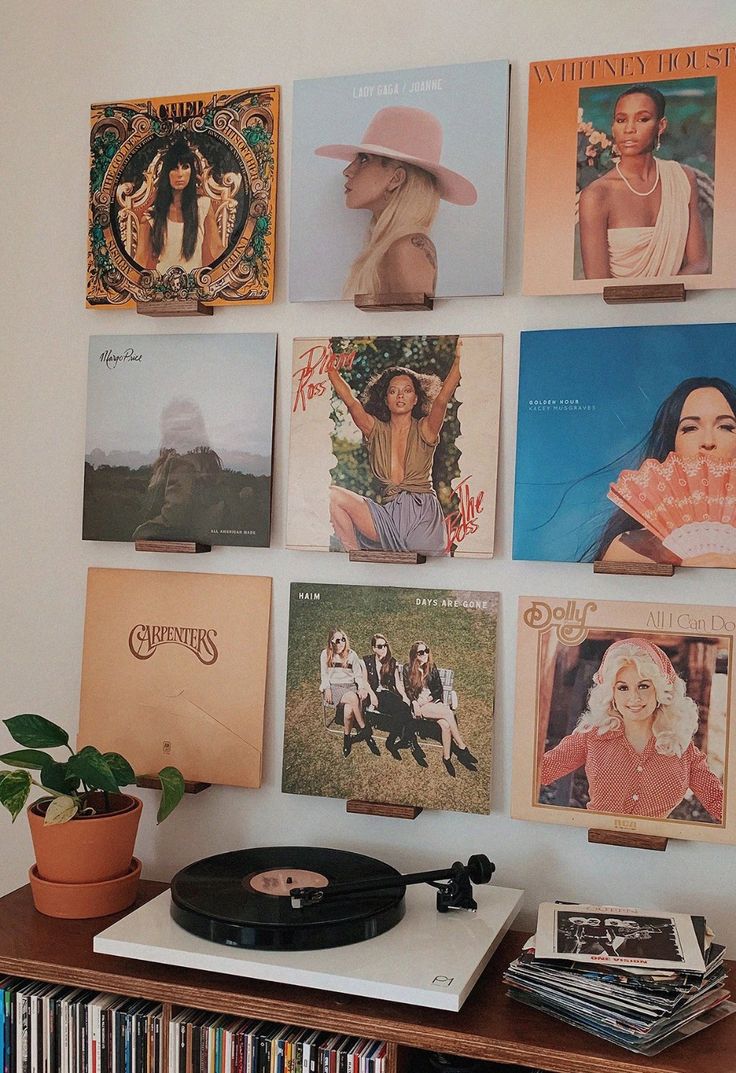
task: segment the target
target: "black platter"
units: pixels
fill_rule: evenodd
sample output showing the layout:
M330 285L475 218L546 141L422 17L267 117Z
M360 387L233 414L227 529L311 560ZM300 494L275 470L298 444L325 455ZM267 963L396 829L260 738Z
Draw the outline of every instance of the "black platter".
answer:
M346 851L311 847L261 847L211 856L183 868L171 882L171 916L184 930L211 941L237 947L267 950L306 950L339 946L370 939L394 927L405 915L405 885L399 872L387 864L364 855ZM297 887L322 887L368 880L382 880L387 886L383 890L362 891L294 909L288 890Z

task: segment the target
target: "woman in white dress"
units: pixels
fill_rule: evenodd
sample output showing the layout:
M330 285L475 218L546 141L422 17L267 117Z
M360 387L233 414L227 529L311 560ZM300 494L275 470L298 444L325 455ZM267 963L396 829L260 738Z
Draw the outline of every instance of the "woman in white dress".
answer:
M210 198L197 195L198 174L195 156L185 141L179 140L171 145L163 158L154 202L141 221L134 260L143 267L163 274L174 266L190 271L212 263L225 251L217 230L214 209Z
M667 127L664 95L649 85L637 85L626 89L615 102L611 132L616 166L582 190L579 203L580 241L584 272L587 279L636 279L709 273L710 265L695 173L691 168L675 161L657 158L654 154Z

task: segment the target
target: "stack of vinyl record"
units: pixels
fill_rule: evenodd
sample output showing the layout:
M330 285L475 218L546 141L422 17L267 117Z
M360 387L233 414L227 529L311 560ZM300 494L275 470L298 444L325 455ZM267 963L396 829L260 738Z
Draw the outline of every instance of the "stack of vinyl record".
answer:
M536 934L528 940L520 956L509 966L504 977L510 997L583 1030L639 1054L652 1056L736 1011L725 984L727 976L723 963L725 948L716 942L703 917L649 910L564 903L543 903L540 907Z

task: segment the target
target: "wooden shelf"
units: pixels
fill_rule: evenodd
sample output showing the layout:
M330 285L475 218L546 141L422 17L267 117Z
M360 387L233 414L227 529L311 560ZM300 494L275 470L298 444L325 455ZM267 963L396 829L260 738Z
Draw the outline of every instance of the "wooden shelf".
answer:
M385 1040L390 1043L387 1073L395 1073L404 1063L407 1048L418 1048L501 1062L518 1063L558 1073L732 1073L736 1045L736 1017L730 1017L653 1058L643 1059L553 1020L507 998L500 977L508 962L518 953L526 936L510 931L459 1013L427 1009L401 1004L143 962L93 953L92 938L116 918L66 922L42 916L34 910L28 885L0 899L0 972L57 983L72 984L184 1006L282 1021L286 1023ZM167 885L144 880L136 906L161 893Z

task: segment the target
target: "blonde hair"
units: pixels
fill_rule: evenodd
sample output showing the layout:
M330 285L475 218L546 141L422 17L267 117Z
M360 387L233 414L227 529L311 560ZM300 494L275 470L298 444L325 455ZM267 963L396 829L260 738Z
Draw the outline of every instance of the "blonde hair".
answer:
M690 744L699 722L697 705L686 693L686 683L677 675L669 682L659 665L637 645L620 644L614 656L605 656L595 677L595 683L589 692L587 707L578 720L574 733L583 733L595 730L599 736L622 727L623 722L613 703L615 681L619 671L625 664L633 664L641 679L650 680L654 687L657 703L652 728L656 752L665 756L682 756Z
M371 222L363 249L352 265L344 288L343 297L351 298L356 294L378 293L380 286L380 264L389 249L400 237L418 233L428 234L438 211L440 198L437 180L427 171L417 166L388 158L380 157L383 166L392 165L405 171L407 177L396 190L390 194L388 203L377 219Z
M349 639L347 632L337 627L332 627L329 632L327 646L327 664L329 667L338 666L346 666L350 663L350 658L353 654ZM343 656L339 657L334 649L333 643L334 637L339 634L345 637L345 647Z

